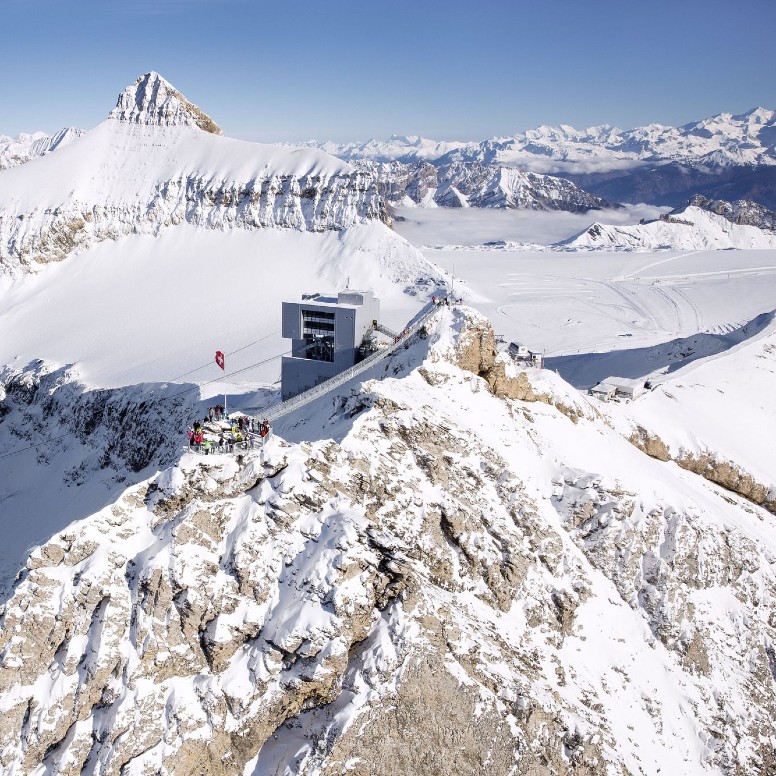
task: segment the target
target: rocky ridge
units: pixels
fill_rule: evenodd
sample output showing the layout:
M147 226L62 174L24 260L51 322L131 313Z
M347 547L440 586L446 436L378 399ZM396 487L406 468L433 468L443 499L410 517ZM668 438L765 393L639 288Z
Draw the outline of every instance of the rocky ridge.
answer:
M65 146L84 134L83 130L70 127L62 129L53 135L48 135L42 132L38 132L30 134L20 134L16 139L0 136L0 170L21 165L35 158L42 156Z
M662 216L658 219L634 225L616 225L596 222L584 231L554 246L559 250L599 249L612 250L710 250L735 249L768 249L776 247L776 233L751 225L733 222L725 215L721 215L711 209L688 205L683 208Z
M754 226L760 229L769 231L776 232L776 212L770 211L761 204L748 200L738 200L730 202L724 200L710 199L698 194L690 199L688 206L697 207L717 214L736 224ZM682 212L685 208L680 208L673 212Z
M292 772L303 774L448 773L452 757L460 774L658 772L755 774L775 765L771 720L776 709L774 550L776 531L754 506L722 498L699 477L647 457L606 424L581 396L541 372L500 369L488 323L469 310L441 310L440 323L403 353L399 379L369 382L334 402L308 441L293 445L276 436L265 449L238 458L185 456L174 466L127 489L116 502L59 532L32 553L0 617L0 764L9 776L51 768L62 774L140 771L216 774ZM519 385L540 402L498 398ZM577 407L573 418L560 405Z
M35 165L24 165L4 171L0 179L0 266L7 272L26 271L38 263L58 261L99 242L134 234L154 234L183 223L214 230L281 228L312 232L339 231L364 223L390 220L372 177L318 151L265 146L219 137L220 131L212 121L156 73L148 73L122 93L108 120Z
M508 209L557 210L575 212L614 207L610 202L589 194L570 182L561 178L529 172L503 166L456 162L450 164L434 165L427 162L402 163L398 161L380 162L362 160L353 162L354 166L372 175L379 183L380 191L390 203L401 204L409 200L418 205L427 205L431 202L442 207L484 207Z

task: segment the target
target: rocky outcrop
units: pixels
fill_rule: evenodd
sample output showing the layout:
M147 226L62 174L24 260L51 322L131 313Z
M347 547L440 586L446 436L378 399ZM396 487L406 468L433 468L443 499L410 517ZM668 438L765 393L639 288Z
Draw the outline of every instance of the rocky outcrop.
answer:
M629 441L648 455L661 461L666 461L671 460L671 455L669 447L657 435L650 432L641 426L637 426L629 438Z
M455 364L461 369L479 376L485 380L490 389L497 397L528 402L542 402L555 407L575 423L581 417L592 417L596 414L594 409L581 398L572 396L560 379L556 381L551 373L535 369L518 367L508 355L497 350L496 338L490 322L470 309L459 308L454 315L459 317L460 336L456 339L453 358Z
M373 175L379 182L380 191L390 203L401 203L406 197L418 204L424 204L429 198L436 204L443 207L458 207L467 206L511 209L554 210L581 212L614 206L607 201L586 192L566 179L522 171L518 169L458 161L433 165L427 162L402 163L398 161L380 162L363 160L351 162L358 168Z
M218 135L223 134L219 126L197 106L190 102L168 82L156 72L151 71L140 77L120 94L116 106L110 113L110 118L124 122L160 126L194 126L206 132Z
M683 468L693 472L718 485L776 513L776 495L771 488L758 482L749 474L744 471L733 462L719 459L715 454L708 452L695 455L685 451L675 459L677 464Z
M682 468L697 474L714 483L763 507L771 512L776 513L776 494L773 489L757 481L733 462L719 459L717 455L709 451L697 454L681 449L676 455L657 435L648 431L639 425L629 438L632 443L648 455L662 461L672 460Z
M760 203L749 200L737 200L733 202L705 197L700 194L691 197L687 205L700 208L721 215L733 223L758 227L758 228L772 231L776 230L776 212L770 211ZM674 212L682 212L685 208L679 208Z

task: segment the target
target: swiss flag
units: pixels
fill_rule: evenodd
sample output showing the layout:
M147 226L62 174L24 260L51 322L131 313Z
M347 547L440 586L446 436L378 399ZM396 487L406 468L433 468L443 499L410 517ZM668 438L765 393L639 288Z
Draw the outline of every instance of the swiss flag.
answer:
M225 369L225 360L223 352L219 351L216 351L215 356L215 361L219 367L223 370Z

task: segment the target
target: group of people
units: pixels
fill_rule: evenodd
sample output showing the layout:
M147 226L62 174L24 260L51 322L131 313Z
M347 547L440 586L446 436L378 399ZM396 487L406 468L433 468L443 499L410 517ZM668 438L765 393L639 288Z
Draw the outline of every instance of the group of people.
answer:
M227 419L226 410L224 405L219 404L208 408L208 416L207 420L211 422L216 421L220 421L223 419Z
M202 423L196 419L188 431L189 446L195 451L205 454L227 452L231 452L236 448L243 449L254 448L257 433L262 444L270 433L271 429L269 422L266 418L260 423L251 416L241 415L231 420L223 414L223 407L220 407L220 417L216 417L219 407L208 408L208 415ZM224 421L232 423L228 428L224 428Z

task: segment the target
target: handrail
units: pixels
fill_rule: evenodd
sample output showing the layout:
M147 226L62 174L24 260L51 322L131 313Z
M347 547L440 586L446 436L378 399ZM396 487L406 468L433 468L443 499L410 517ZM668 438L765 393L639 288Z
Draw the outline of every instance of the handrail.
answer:
M306 405L315 399L337 388L394 353L405 344L408 339L420 330L437 311L440 306L430 302L429 307L416 322L402 332L393 344L374 353L362 361L319 384L287 400L270 407L262 413L262 417L272 422L286 415L292 411Z
M393 338L398 337L399 335L382 324L378 323L375 327L376 330L389 336Z

